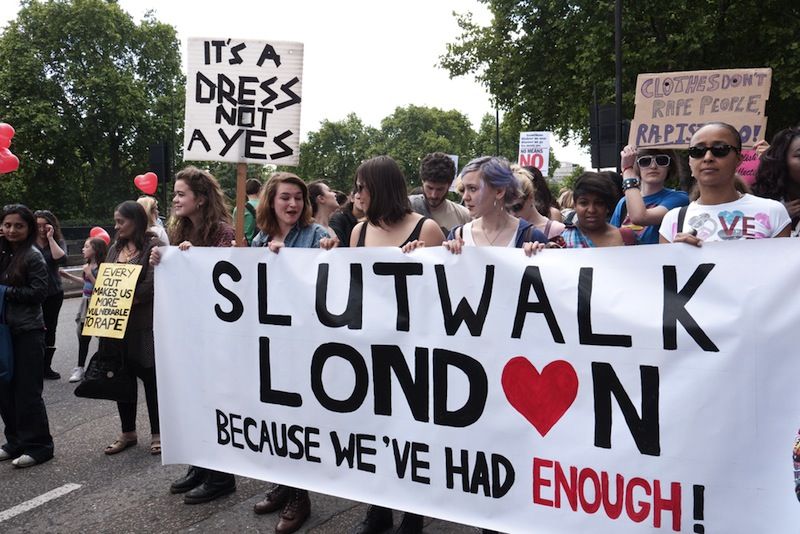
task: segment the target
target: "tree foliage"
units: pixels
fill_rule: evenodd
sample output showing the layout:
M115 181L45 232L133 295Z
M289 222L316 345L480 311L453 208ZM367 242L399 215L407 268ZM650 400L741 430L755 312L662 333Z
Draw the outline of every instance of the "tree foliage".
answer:
M512 123L507 116L500 121L500 150L497 154L497 134L496 117L486 113L482 119L475 140L474 155L499 155L506 158L511 162L516 162L518 159L520 132L525 131L519 124ZM561 166L552 149L550 148L548 177L552 178L555 171Z
M588 140L588 115L594 87L601 103L614 101L614 0L479 0L487 5L493 15L492 23L485 27L476 24L469 13L457 18L463 34L449 46L440 63L454 76L474 73L511 120L532 130L552 130L564 138L577 133L585 144ZM628 0L623 3L623 107L626 118L633 115L636 78L639 73L768 66L774 68L772 91L767 107L770 133L798 121L800 114L800 49L796 36L800 34L800 5L794 0L672 2L668 0Z
M404 108L398 108L381 122L379 151L396 159L411 186L421 185L418 174L420 162L426 154L437 151L459 156L459 164L474 157L474 145L475 133L467 116L456 110L444 111L440 109L410 105Z
M149 145L164 139L175 139L174 130L183 117L183 84L178 41L174 27L158 22L149 14L139 25L115 3L98 0L23 0L21 9L0 37L0 120L12 124L17 130L12 147L21 160L20 169L11 176L0 177L0 202L23 202L33 208L51 208L62 218L110 218L114 205L137 194L131 179L148 169Z
M362 161L379 153L378 142L379 132L374 128L364 125L360 118L350 113L343 121L334 121L322 120L319 130L309 133L307 141L300 144L300 165L295 169L287 169L308 180L323 179L333 189L347 192L351 190L356 169Z

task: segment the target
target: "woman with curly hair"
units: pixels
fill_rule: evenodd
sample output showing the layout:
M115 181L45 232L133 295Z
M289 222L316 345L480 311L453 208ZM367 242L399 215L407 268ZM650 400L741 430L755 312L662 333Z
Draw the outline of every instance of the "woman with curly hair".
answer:
M180 250L187 250L193 246L218 247L231 247L235 236L226 199L216 178L208 172L189 165L177 173L174 186L173 209L168 232L171 244L178 246ZM234 475L195 466L191 466L186 474L171 485L170 489L171 493L186 493L183 501L187 504L195 504L207 502L235 491L236 487ZM157 265L160 261L160 255L156 247L150 255L150 265Z
M230 214L224 194L216 179L209 173L193 166L189 166L178 172L175 179L172 217L168 232L171 244L176 245L184 251L192 246L230 246L235 237Z
M752 190L756 196L773 199L783 202L792 220L792 229L791 234L794 238L800 234L800 126L782 130L775 135L769 148L763 153Z

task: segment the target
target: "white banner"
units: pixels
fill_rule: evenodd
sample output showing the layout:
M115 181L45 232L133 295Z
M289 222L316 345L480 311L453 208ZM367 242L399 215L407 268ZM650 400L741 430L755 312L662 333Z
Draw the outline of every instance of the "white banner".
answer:
M541 132L520 132L518 159L519 166L531 166L539 169L546 178L549 173L550 132L543 131Z
M189 38L188 43L188 71L186 93L184 136L184 159L189 160L286 165L297 165L299 156L300 118L303 59L303 44L294 42L248 40L224 38Z
M797 532L800 505L794 492L791 450L800 420L797 393L800 359L796 354L800 309L794 302L800 250L793 239L711 244L696 249L682 244L578 250L546 250L530 259L517 249L468 247L460 257L432 247L405 256L396 248L321 250L284 249L277 255L263 249L167 248L156 271L155 334L164 463L192 464L505 532L544 533L751 532Z

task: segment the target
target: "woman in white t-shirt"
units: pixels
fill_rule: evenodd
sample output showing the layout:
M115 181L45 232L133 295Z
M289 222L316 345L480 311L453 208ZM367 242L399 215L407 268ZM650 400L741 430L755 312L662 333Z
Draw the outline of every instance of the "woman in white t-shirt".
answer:
M697 182L699 197L685 208L674 208L665 215L659 230L661 243L684 242L699 246L704 242L781 237L788 237L790 233L790 219L786 209L780 202L740 193L735 186L735 172L741 160L741 137L734 127L725 123L715 122L704 125L692 136L689 152L689 162L692 173Z

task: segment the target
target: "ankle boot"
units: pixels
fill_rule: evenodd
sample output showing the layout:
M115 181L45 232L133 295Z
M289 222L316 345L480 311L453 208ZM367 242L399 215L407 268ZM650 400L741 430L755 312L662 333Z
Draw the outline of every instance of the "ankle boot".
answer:
M379 534L385 531L391 527L393 523L392 509L372 505L368 507L366 515L362 522L353 530L352 534Z
M421 534L423 527L423 516L410 513L404 513L400 524L394 534Z
M204 481L198 486L188 492L184 497L184 504L196 504L208 502L236 491L235 478L233 474L225 473L216 471L208 470L208 474Z
M271 513L279 510L283 508L292 496L292 488L282 485L276 484L268 491L265 497L254 505L254 513L261 515Z
M300 529L310 515L310 499L307 491L291 488L292 495L281 512L279 521L275 528L276 534L290 534Z
M46 347L45 353L44 366L44 378L50 380L56 380L60 379L60 374L51 368L52 361L56 347Z
M170 487L170 492L174 494L185 493L199 486L207 477L207 470L203 468L191 465L186 474L172 483Z

